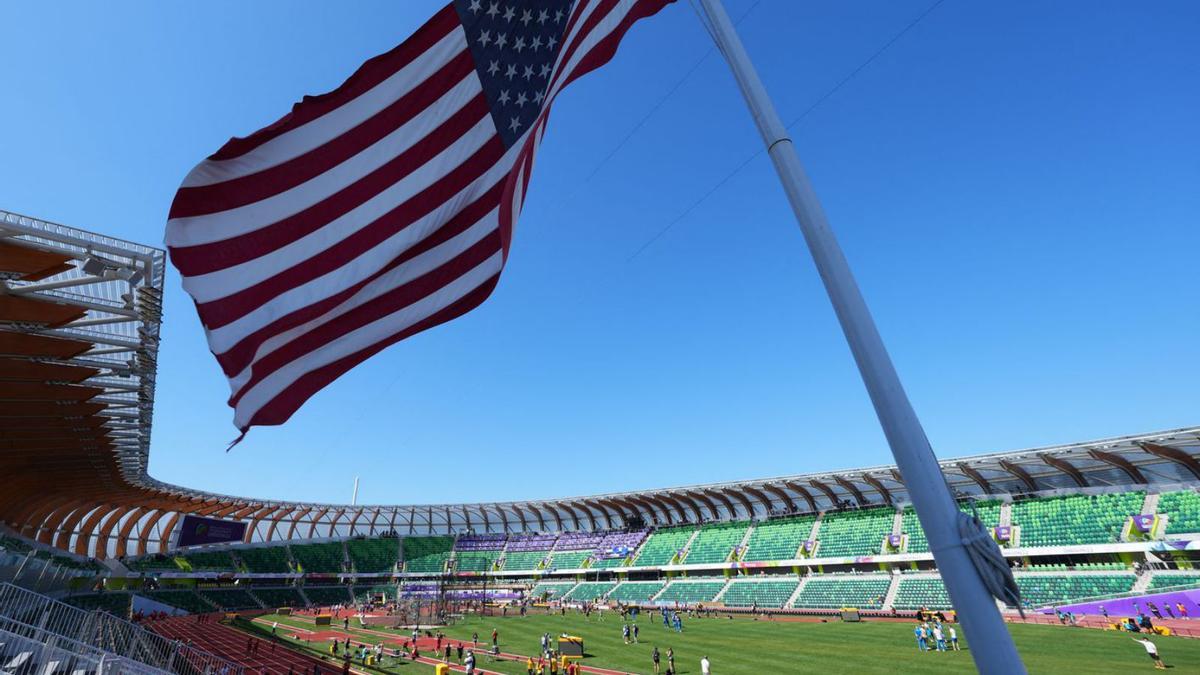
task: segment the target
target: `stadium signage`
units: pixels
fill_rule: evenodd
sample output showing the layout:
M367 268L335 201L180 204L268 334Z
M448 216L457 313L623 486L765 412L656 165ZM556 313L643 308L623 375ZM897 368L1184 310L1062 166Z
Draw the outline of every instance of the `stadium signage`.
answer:
M246 533L246 523L238 521L230 521L191 515L184 515L177 544L180 547L243 541Z

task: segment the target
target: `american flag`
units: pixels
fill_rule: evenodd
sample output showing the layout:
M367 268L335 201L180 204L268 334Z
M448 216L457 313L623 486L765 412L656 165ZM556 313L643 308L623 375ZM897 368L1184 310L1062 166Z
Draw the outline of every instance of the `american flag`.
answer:
M672 0L453 0L397 48L368 61L335 91L302 100L284 118L246 137L233 139L189 172L173 201L165 236L170 255L196 305L211 348L230 383L235 425L244 433L250 426L282 424L311 396L351 368L391 344L468 312L489 296L502 270L552 101L569 82L611 60L623 35L635 21L655 13Z

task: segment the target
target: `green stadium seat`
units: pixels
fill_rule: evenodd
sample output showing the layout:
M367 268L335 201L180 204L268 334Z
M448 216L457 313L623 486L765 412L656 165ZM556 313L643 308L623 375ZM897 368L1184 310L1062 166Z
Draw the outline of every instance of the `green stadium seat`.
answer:
M182 609L191 613L206 613L214 611L214 607L205 601L192 590L162 590L143 593L147 597L158 602Z
M455 554L455 569L459 572L484 572L491 571L499 560L500 551L457 551Z
M690 604L711 602L727 584L725 579L710 581L671 581L654 602Z
M1020 547L1034 547L1110 543L1119 541L1120 534L1130 515L1140 512L1145 496L1143 491L1096 495L1070 495L1019 500L1012 503L1012 523L1020 527Z
M903 517L902 532L909 536L906 553L923 553L928 552L928 544L924 531L912 506L906 506L903 511ZM995 500L975 501L972 506L971 502L959 502L959 509L965 513L978 515L984 526L988 528L993 528L999 525L1000 514L1002 502Z
M245 566L247 571L253 573L287 573L291 572L290 560L286 546L265 546L267 547L243 548L235 549L235 553Z
M228 551L197 551L195 552L187 553L182 556L193 572L203 572L207 571L220 572L231 572L236 569L234 560Z
M695 530L694 526L681 527L660 529L651 534L643 544L633 563L633 567L658 566L670 564L678 552L684 548Z
M0 535L0 547L12 553L22 554L32 550L32 546L24 540L6 535Z
M1127 574L1109 574L1093 575L1089 574L1043 575L1019 574L1015 576L1023 601L1029 606L1038 607L1061 604L1096 598L1101 598L1131 592L1136 579L1133 573Z
M823 515L817 536L820 543L817 553L818 558L876 555L881 553L883 539L892 532L895 510L889 506L842 512L827 512Z
M344 569L345 551L342 541L334 542L307 544L290 544L291 553L298 566L298 571L308 574L313 573L342 573Z
M38 551L36 557L49 560L54 564L64 568L77 570L98 572L107 570L103 566L91 559L85 560L80 560L68 556L49 553L45 551Z
M405 563L405 572L420 573L440 574L444 572L446 563L449 558L454 542L454 536L439 536L437 537L405 537L402 541Z
M650 602L652 598L666 586L666 582L658 581L650 581L646 582L622 582L608 595L608 599L627 604Z
M575 569L582 568L585 562L591 557L593 552L589 550L581 551L556 551L552 553L549 566L558 569Z
M351 539L346 541L346 548L355 572L362 573L392 573L399 558L399 542L398 538L384 537L385 538Z
M734 547L740 545L750 525L750 521L736 521L703 525L700 529L692 543L683 562L687 564L707 564L724 562L729 560Z
M782 608L789 600L799 584L799 578L789 577L784 579L756 580L734 580L721 598L723 604L730 607L747 607L756 606L760 608Z
M247 592L241 589L201 589L199 594L222 610L257 609L261 608L260 604Z
M543 550L541 551L513 551L504 553L504 560L503 569L507 571L518 570L537 570L544 559L550 554L550 550ZM499 552L487 552L495 556Z
M104 593L95 593L69 596L61 599L64 603L89 611L102 611L123 618L128 618L132 601L130 593L120 592L108 592Z
M563 596L563 600L579 602L589 602L601 598L613 589L617 585L616 582L584 582L577 585Z
M340 604L344 605L350 603L352 599L347 586L305 586L303 590L304 595L308 597L311 603L317 606L328 606Z
M304 598L296 588L291 587L283 588L252 588L253 593L266 607L271 609L284 607L301 608L307 606Z
M747 545L747 549L742 557L742 561L767 561L796 559L799 555L799 549L811 533L813 524L816 520L815 516L802 516L770 520L757 524L751 534Z
M868 575L852 575L809 577L791 607L800 608L835 609L845 607L851 607L861 609L879 609L890 585L891 577L885 574L872 574Z
M1181 490L1160 495L1157 512L1168 516L1167 532L1172 534L1189 533L1200 533L1200 494L1193 490Z
M1159 573L1152 578L1147 588L1147 592L1153 592L1168 588L1192 588L1200 586L1200 573L1180 574L1165 574Z
M941 577L934 577L905 577L900 580L893 603L893 607L900 610L914 610L924 608L935 610L953 609L948 594Z
M573 580L566 582L539 582L529 593L529 598L550 600L559 599L577 584Z
M126 567L135 572L160 572L164 571L175 572L181 571L173 556L159 555L153 555L134 559L127 559L123 561Z

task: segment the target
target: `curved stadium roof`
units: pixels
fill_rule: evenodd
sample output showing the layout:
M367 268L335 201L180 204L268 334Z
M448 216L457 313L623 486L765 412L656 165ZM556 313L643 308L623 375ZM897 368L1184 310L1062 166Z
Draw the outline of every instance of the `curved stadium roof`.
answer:
M0 492L0 519L21 534L78 554L101 558L166 551L183 514L246 520L248 542L392 532L419 534L477 531L573 530L621 527L631 522L665 525L711 520L761 518L773 515L907 502L907 491L895 465L558 499L466 504L357 505L271 501L215 494L163 483L147 475L163 282L164 251L0 210L0 471L6 489ZM962 496L1028 493L1062 489L1106 489L1200 481L1200 426L1065 445L944 460L940 463L951 487Z

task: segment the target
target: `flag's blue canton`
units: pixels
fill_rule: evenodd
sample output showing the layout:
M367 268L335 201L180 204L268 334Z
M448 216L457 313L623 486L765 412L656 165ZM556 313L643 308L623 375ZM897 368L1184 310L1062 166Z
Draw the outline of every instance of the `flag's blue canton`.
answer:
M454 0L496 127L506 147L511 147L532 125L544 104L551 73L560 50L573 0Z

